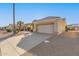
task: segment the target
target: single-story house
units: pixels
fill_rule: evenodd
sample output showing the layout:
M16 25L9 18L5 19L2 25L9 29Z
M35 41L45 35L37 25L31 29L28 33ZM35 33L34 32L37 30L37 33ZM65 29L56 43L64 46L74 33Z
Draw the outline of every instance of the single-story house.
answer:
M59 33L57 34L64 32L65 31L66 23L65 18L62 18L54 16L48 16L50 17L46 17L35 21L33 21L33 30L34 32L45 33Z

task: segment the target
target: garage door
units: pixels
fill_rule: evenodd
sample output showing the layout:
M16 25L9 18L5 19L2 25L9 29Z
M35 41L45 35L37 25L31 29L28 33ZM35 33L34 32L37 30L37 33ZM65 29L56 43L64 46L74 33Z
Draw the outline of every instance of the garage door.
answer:
M54 28L52 24L50 25L39 25L37 28L37 32L44 33L53 33L53 28Z

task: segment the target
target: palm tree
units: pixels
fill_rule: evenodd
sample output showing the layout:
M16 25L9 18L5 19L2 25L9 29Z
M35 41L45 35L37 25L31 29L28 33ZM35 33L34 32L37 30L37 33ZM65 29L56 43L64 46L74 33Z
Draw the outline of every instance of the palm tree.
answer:
M17 24L19 28L20 32L21 30L22 23L23 24L25 23L22 21L18 21Z

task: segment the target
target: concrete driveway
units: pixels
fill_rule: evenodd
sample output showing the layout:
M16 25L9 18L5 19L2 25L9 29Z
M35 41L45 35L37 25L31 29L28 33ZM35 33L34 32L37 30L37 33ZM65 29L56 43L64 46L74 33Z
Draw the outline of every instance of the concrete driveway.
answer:
M52 38L52 34L39 33L31 33L31 35L27 37L28 36L25 37L19 42L17 46L20 48L21 48L27 51L38 45L42 42L45 41L45 40L50 38L51 36Z
M28 51L34 55L43 56L79 56L79 32L66 32L64 33L63 33L60 35L54 38L48 39L49 43L47 43L43 42L32 49ZM26 53L22 55L27 55L27 53Z

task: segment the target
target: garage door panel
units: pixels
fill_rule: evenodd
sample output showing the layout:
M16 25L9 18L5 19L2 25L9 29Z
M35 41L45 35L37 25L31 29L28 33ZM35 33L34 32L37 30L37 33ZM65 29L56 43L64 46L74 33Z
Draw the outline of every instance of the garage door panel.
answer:
M53 25L52 24L50 25L39 25L37 28L37 32L44 33L53 33Z

